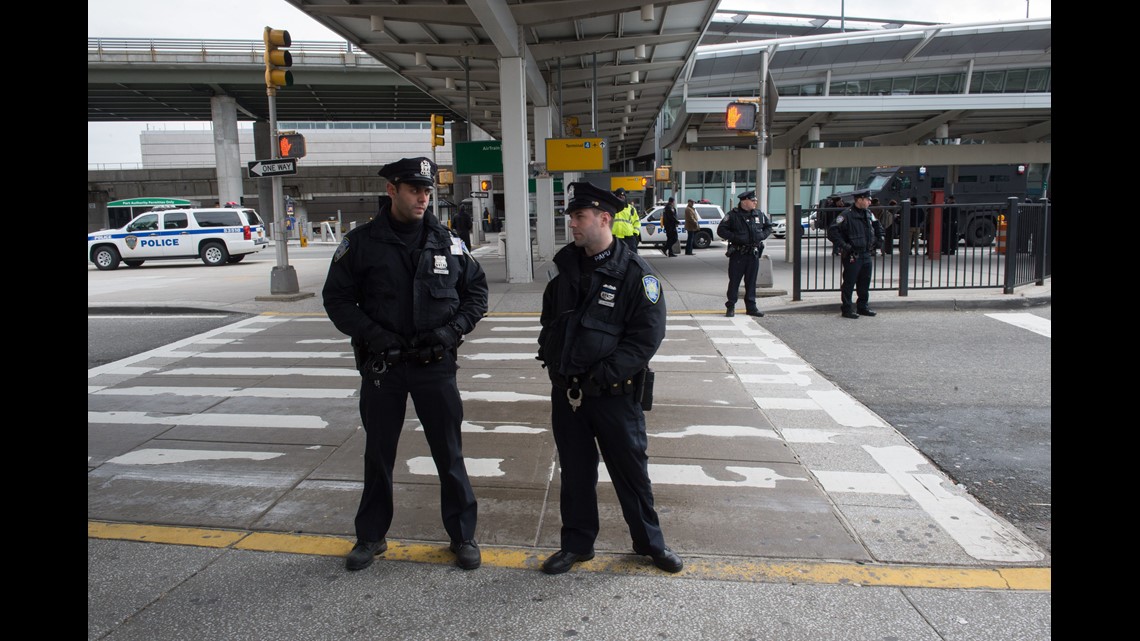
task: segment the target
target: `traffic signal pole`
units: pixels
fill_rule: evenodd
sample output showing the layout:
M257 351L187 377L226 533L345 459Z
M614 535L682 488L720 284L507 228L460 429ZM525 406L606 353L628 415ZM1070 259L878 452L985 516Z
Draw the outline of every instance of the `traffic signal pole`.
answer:
M287 31L276 30L264 27L266 80L272 146L271 158L275 160L280 158L276 111L276 92L278 84L286 85L291 84L291 72L281 70L291 65L291 54L279 48L291 46L291 40ZM295 294L299 292L299 283L295 270L288 264L287 239L284 220L282 177L274 174L272 181L273 216L272 225L277 260L277 264L271 271L271 294Z

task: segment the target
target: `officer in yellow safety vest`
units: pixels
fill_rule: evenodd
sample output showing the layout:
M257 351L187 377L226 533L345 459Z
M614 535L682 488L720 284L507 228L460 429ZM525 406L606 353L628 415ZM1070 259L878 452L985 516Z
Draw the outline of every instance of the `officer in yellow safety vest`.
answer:
M631 203L626 203L626 190L620 187L613 192L625 205L614 217L612 224L612 235L628 245L633 252L637 254L637 248L640 241L640 218L636 209Z

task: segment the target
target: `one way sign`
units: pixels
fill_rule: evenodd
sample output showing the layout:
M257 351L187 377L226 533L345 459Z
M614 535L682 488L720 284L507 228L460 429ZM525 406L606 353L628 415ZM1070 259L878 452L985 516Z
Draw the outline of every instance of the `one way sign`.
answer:
M291 175L297 173L297 158L278 158L280 159L263 160L259 160L247 163L250 177L269 177L283 175Z

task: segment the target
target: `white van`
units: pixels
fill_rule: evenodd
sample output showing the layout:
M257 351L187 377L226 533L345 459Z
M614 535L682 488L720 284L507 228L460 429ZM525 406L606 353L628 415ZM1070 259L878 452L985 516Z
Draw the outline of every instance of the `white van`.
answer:
M709 248L716 237L716 228L725 215L721 207L714 204L695 203L694 207L698 215L700 228L694 240L693 247L699 249ZM641 239L640 244L645 244L663 247L666 241L666 235L661 224L661 217L664 210L664 204L659 204L641 219ZM687 242L688 234L684 227L684 219L685 204L676 205L678 221L678 240L683 250Z
M200 258L206 265L213 266L240 262L245 256L262 250L268 245L264 225L254 209L244 208L172 208L146 212L136 217L122 228L93 232L88 235L88 258L99 270L115 270L121 262L130 267L137 267L147 260Z

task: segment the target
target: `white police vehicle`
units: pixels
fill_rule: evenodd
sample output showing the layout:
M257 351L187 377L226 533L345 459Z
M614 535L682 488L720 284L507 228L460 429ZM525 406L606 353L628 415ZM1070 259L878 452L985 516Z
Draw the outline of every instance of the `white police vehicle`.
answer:
M694 207L698 215L700 229L696 234L693 244L694 248L701 249L708 248L716 237L716 229L725 215L721 207L715 204L695 203ZM661 217L665 209L664 204L659 204L647 214L641 218L640 244L645 244L663 247L666 241L666 235L661 223ZM684 227L685 219L684 215L686 203L681 203L676 205L678 221L678 241L683 250L687 242L688 234Z
M201 259L206 265L213 266L240 262L245 256L263 250L268 244L264 225L254 209L240 207L217 208L182 208L156 209L139 215L121 228L88 233L88 258L99 270L114 270L122 263L130 267L136 267L148 260L171 259Z

